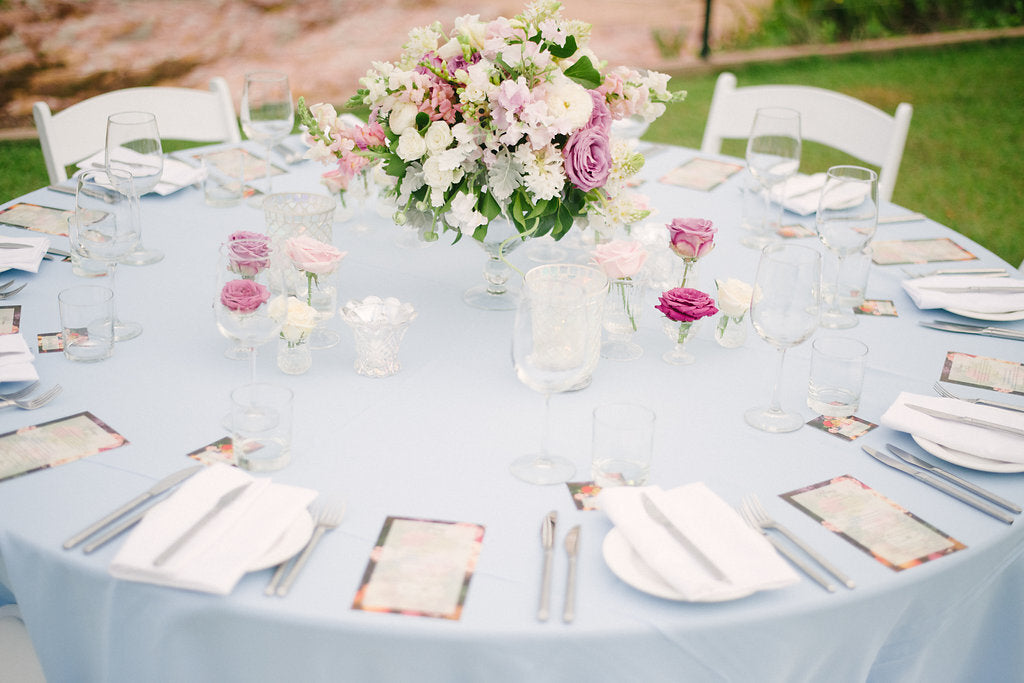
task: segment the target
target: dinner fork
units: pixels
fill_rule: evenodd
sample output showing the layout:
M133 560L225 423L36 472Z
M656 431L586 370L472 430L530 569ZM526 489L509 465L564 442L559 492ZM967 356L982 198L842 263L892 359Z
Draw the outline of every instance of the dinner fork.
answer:
M38 387L40 383L38 380L29 385L19 390L8 394L0 394L0 401L12 400L21 398L33 392Z
M344 506L340 504L325 504L317 510L315 517L316 525L311 538L296 560L287 576L277 589L277 596L285 596L325 532L335 529L339 525L344 512Z
M855 588L855 582L834 566L823 557L797 537L785 527L770 517L760 501L754 494L744 498L743 504L748 507L752 519L763 529L773 529L781 533L794 544L800 548L816 562L849 588Z
M23 283L22 285L12 290L6 291L0 291L0 300L6 299L13 296L17 294L24 289L27 285L27 283Z
M742 518L751 528L765 537L777 551L783 555L808 576L830 592L835 592L836 586L823 577L809 565L776 538L768 534L766 530L753 517L745 502L737 509Z
M971 275L983 277L1008 277L1007 270L1000 268L976 268L954 269L939 269L927 272L917 272L902 266L903 272L912 279L920 278L939 275Z
M56 385L42 394L31 399L8 399L0 402L0 408L15 406L23 409L30 410L41 408L55 398L62 390L61 385Z
M5 290L11 286L16 281L12 279L4 283L0 284L0 292L4 291Z
M995 401L979 398L967 398L956 395L950 392L937 381L933 386L936 393L943 397L954 399L974 404L1000 408L1020 412L1024 412L1024 407L1020 407L1012 404Z

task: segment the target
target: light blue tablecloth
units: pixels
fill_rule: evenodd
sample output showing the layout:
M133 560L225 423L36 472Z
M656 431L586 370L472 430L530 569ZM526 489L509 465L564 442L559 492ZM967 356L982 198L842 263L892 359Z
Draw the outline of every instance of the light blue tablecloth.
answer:
M313 488L348 503L346 520L323 542L287 599L263 597L270 570L248 574L229 597L219 597L114 580L105 570L120 542L89 555L60 549L63 539L188 461L184 455L221 437L230 388L247 381L247 364L226 360L211 309L216 245L235 229L263 230L263 214L247 206L211 210L191 187L171 196L143 200L144 241L168 254L159 265L118 270L118 312L144 325L143 336L117 346L113 359L95 365L72 364L60 354L41 354L35 361L44 384L62 383L63 396L40 411L0 411L0 433L88 410L126 436L130 446L0 483L0 556L48 677L52 682L284 680L421 681L782 681L1011 680L1024 671L1024 532L1020 521L1008 527L866 457L858 446L893 442L920 454L910 438L882 427L852 444L808 427L787 435L766 435L745 425L742 412L766 400L776 352L752 332L744 347L729 351L714 344L708 324L692 346L697 364L671 368L659 358L669 346L656 311L648 306L636 338L647 353L634 363L600 362L590 388L552 398L552 446L576 461L579 481L589 478L590 411L611 399L646 403L658 412L652 482L668 487L700 479L732 505L756 492L775 516L857 580L857 589L828 594L812 581L722 604L683 604L647 596L617 579L602 560L601 545L611 525L601 512L577 512L564 486L528 486L509 475L507 463L539 442L543 400L516 380L508 358L512 313L478 311L462 303L462 291L482 281L483 250L470 239L415 249L396 247L396 228L383 218L364 214L367 233L336 224L334 244L348 252L338 279L341 301L373 294L411 301L419 312L402 345L402 373L376 381L354 374L352 336L336 318L342 344L316 353L310 373L292 378L277 371L272 344L259 352L257 376L295 389L294 462L273 478ZM460 621L352 611L352 601L383 520L389 515L479 523L486 527L483 548ZM902 389L928 394L950 349L1021 361L1020 342L937 332L919 327L916 321L953 315L918 311L900 289L899 267L872 267L868 296L895 301L900 317L863 317L851 333L871 346L861 417L875 422ZM893 572L777 498L777 494L849 473L968 546L966 550L902 572ZM718 247L700 263L701 286L713 293L713 278L753 279L758 253L739 245L739 191L734 180L706 193L660 184L657 179L694 152L675 149L651 156L643 176L659 222L690 215L712 219L719 228ZM571 625L534 620L541 561L540 521L550 508L560 511L559 542L571 524L582 524L577 621ZM66 263L46 262L18 297L24 338L58 330L56 293L77 281ZM1006 265L983 248L931 221L881 226L877 239L950 236L988 265ZM804 403L810 343L789 351L783 388L784 404L814 417ZM1011 499L1024 502L1024 476L957 471ZM306 162L274 187L319 192L318 167ZM70 209L74 198L40 189L21 200ZM561 551L555 561L554 604L560 608L567 564ZM521 248L511 259L525 269L530 264ZM0 225L0 235L24 234Z

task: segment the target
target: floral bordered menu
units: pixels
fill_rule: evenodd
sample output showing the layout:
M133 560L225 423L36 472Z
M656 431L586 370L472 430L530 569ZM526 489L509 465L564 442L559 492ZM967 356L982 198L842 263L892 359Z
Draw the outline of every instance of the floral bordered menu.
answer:
M127 439L87 411L73 415L48 422L30 426L0 435L0 481L9 478L37 470L56 466L128 444Z

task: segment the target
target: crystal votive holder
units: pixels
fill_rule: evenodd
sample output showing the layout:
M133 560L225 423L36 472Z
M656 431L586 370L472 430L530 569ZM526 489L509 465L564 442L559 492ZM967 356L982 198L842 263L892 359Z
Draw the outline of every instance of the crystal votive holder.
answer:
M354 367L357 373L369 377L380 378L393 375L400 371L399 349L406 330L417 314L411 304L403 303L392 297L382 299L376 296L369 296L360 301L349 301L340 310L342 318L353 329L356 352Z

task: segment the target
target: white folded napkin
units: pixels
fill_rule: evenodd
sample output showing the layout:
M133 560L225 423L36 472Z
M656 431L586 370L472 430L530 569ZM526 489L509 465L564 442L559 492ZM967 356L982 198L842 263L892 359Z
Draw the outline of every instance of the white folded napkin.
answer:
M705 601L734 597L738 593L780 588L797 582L799 578L762 535L750 528L737 513L702 482L696 482L665 491L657 487L611 487L603 489L599 496L598 503L642 560L686 600ZM645 492L675 525L729 580L723 581L711 575L701 562L675 539L670 532L651 518L644 509L641 497Z
M971 403L955 399L902 392L879 420L885 426L920 437L955 450L996 461L1024 463L1024 438L1004 431L973 426L949 420L929 416L907 407L908 403L947 413L974 418L1024 429L1024 413Z
M995 289L1009 288L1016 289L1024 287L1024 279L998 278L959 275L936 275L904 280L901 285L917 306L922 309L940 308L947 309L957 309L980 313L1004 313L1024 310L1024 292L1016 293L983 292L963 293L941 291L937 288L981 287Z
M165 155L163 161L163 168L159 182L152 191L162 196L171 194L187 186L201 182L203 178L203 169ZM77 164L80 169L101 169L105 167L105 155L103 149ZM130 159L130 154L125 156Z
M0 271L14 269L36 273L43 258L50 246L50 240L45 237L16 237L0 236L0 242L22 244L28 245L28 248L0 248Z
M823 173L817 173L812 175L805 175L799 174L787 180L783 205L786 210L804 216L816 213L819 206L821 191L827 179L827 175ZM856 206L864 199L865 195L864 189L856 186L850 186L836 189L830 192L827 208L837 210Z
M33 381L38 379L38 375L34 365L34 357L23 337L19 334L0 335L0 382L12 382Z
M142 520L128 538L110 565L110 573L117 578L219 594L229 594L239 579L267 552L317 495L314 490L273 483L270 479L253 477L243 471L218 462L190 478L170 497L153 508ZM153 561L212 508L225 493L246 482L250 484L240 497L220 512L160 567L154 567Z

